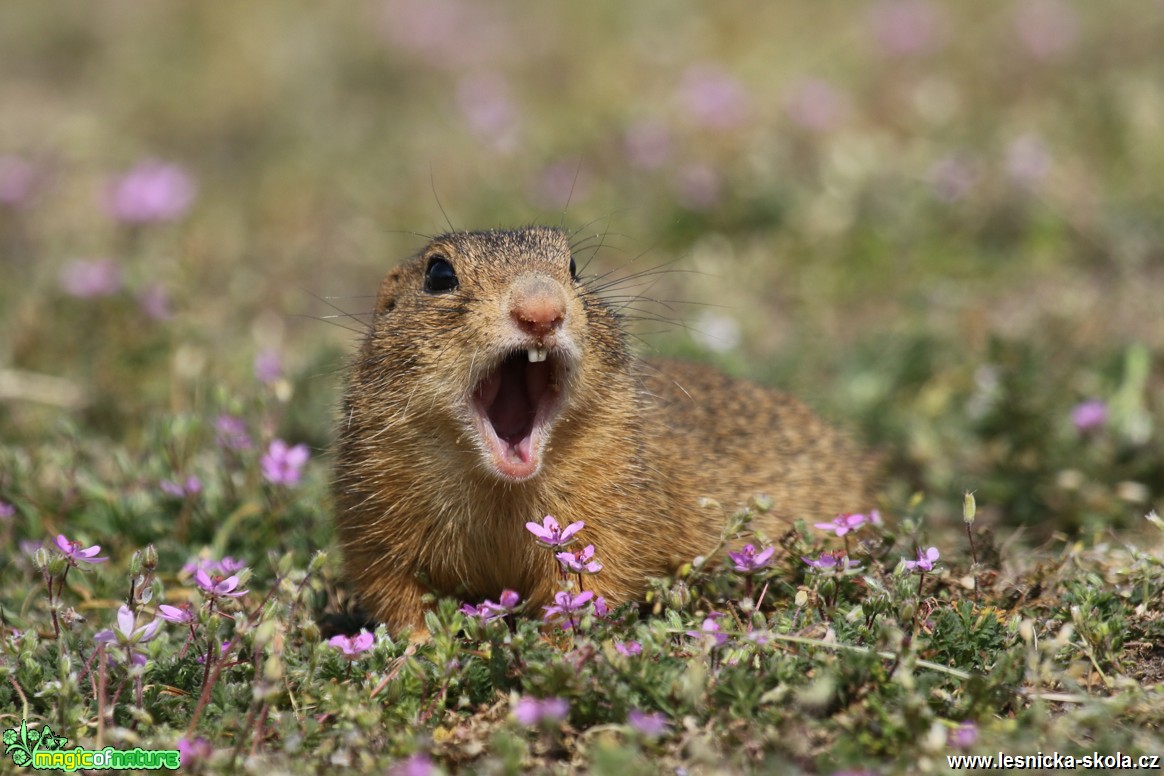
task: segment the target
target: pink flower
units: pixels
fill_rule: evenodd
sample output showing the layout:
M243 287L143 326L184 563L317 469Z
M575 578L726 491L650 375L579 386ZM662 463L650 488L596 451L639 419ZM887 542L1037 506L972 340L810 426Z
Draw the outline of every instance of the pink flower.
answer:
M137 295L138 306L151 318L158 321L165 321L173 318L173 312L170 305L170 294L162 283L151 283Z
M254 363L254 372L257 378L265 384L274 383L282 377L283 373L282 359L276 350L268 348L260 352L256 357Z
M266 453L262 456L260 461L264 477L269 482L279 485L293 486L299 483L303 468L306 464L310 456L309 448L304 444L298 444L291 448L283 440L275 439L271 443Z
M595 574L602 570L603 566L595 557L595 547L591 544L578 551L566 551L558 553L555 556L564 569L570 572L579 573Z
M238 597L247 594L247 590L237 590L239 580L237 575L233 575L223 578L217 575L212 577L204 570L200 568L195 571L195 580L198 586L213 597L218 596Z
M1017 7L1014 21L1016 34L1027 53L1034 59L1049 60L1067 53L1074 45L1078 36L1079 25L1076 13L1070 4L1056 0L1026 0Z
M219 645L219 657L225 657L231 651L232 647L231 642L224 642ZM205 664L207 655L201 653L196 659L197 664Z
M63 267L59 276L61 289L67 294L79 298L93 298L115 294L122 288L122 273L117 263L109 259L100 259L96 260L78 260L69 262Z
M943 41L944 18L940 8L924 0L889 0L877 3L872 9L870 19L874 37L882 50L892 56L918 56L928 54L940 47Z
M82 547L81 543L68 540L63 534L58 534L55 540L56 548L69 559L70 565L75 566L79 563L88 563L92 564L105 562L109 557L95 557L100 551L100 545L94 545L86 548Z
M341 651L347 659L352 660L373 647L375 642L374 634L362 629L359 634L353 637L342 635L337 635L328 640L328 645Z
M205 557L198 558L185 564L182 569L182 574L192 574L200 570L209 575L230 575L242 570L246 567L245 562L230 556L224 556L222 560L215 560Z
M187 601L177 607L164 604L160 604L157 608L157 613L159 617L167 621L181 624L194 622L194 613L192 607Z
M129 224L141 224L176 220L184 216L193 203L197 190L194 181L180 166L155 160L149 160L141 163L113 182L107 193L106 208L108 213L117 220Z
M202 482L195 476L192 475L187 477L184 483L179 483L168 480L163 480L159 486L163 492L175 498L183 499L189 497L194 496L201 492L202 488Z
M10 155L2 155L0 159L0 205L12 207L19 207L27 203L35 192L41 175L34 165L21 157Z
M642 650L642 644L636 641L628 641L624 642L615 642L615 649L621 654L628 657L641 654Z
M431 66L454 71L479 70L517 45L508 21L503 15L503 4L477 3L467 0L388 0L381 4L379 30L387 42Z
M531 533L541 542L552 548L562 548L571 543L572 539L585 525L583 521L577 521L568 525L565 529L562 529L556 519L547 514L540 525L532 521L525 524L526 529Z
M477 606L465 603L459 610L467 616L478 618L483 622L490 622L504 617L516 608L520 601L520 595L515 591L507 589L501 593L499 604L487 599Z
M682 75L679 87L680 98L688 114L696 123L714 129L730 129L740 125L746 120L748 111L748 93L739 80L718 65L706 63L691 65Z
M814 527L821 530L832 531L838 537L842 537L849 533L858 529L871 519L860 513L840 514L832 521L825 523L815 523Z
M530 727L547 722L551 723L560 721L566 717L569 711L569 700L554 697L543 699L527 696L523 696L514 707L513 714L516 721L525 726Z
M967 721L960 724L948 733L948 744L950 747L962 749L972 746L977 742L978 736L978 730L976 725L972 722Z
M213 754L213 748L209 741L202 737L197 737L192 740L185 738L179 739L176 743L176 748L180 755L180 761L183 766L187 766L192 765L198 761L203 760L209 757Z
M939 550L935 547L931 547L923 551L920 547L917 551L917 560L911 560L903 559L904 568L911 571L920 570L924 572L932 570L934 564L939 558Z
M709 636L713 642L713 646L718 647L724 645L728 640L728 635L723 633L718 621L722 614L717 612L710 612L703 622L700 631L688 631L686 635L696 638L702 639Z
M848 110L848 100L836 87L821 78L809 77L794 83L785 96L784 103L785 112L791 121L802 129L819 133L831 131L838 126Z
M245 422L240 418L224 414L217 418L215 424L217 444L225 449L238 451L251 449L253 443L247 431Z
M1078 404L1072 411L1072 421L1077 430L1084 433L1094 431L1105 425L1108 415L1107 405L1101 400L1091 399Z
M560 619L562 628L568 630L574 627L578 616L595 595L592 591L583 591L574 597L567 591L559 591L554 597L555 604L543 607L545 611L544 618L548 623Z
M0 500L0 519L6 520L15 516L16 510L14 506L4 501Z
M641 734L648 738L656 738L666 733L669 726L667 715L657 712L648 713L637 709L631 709L627 716L627 721L630 726Z
M390 776L430 776L437 772L431 759L426 753L418 752L408 758L393 765L388 772Z
M758 554L753 544L747 544L738 552L729 551L728 555L734 564L735 571L746 574L751 574L767 566L775 551L775 547L770 547Z
M517 150L520 136L516 107L512 98L509 84L505 78L495 73L475 73L463 76L457 85L456 100L471 133L483 144L497 153L510 153Z
M135 615L128 606L123 605L118 609L117 620L117 626L113 629L106 629L94 635L94 640L98 642L116 642L125 649L126 656L130 663L137 665L142 665L146 663L147 657L141 649L141 645L153 639L160 625L156 618L149 623L140 627L136 626Z

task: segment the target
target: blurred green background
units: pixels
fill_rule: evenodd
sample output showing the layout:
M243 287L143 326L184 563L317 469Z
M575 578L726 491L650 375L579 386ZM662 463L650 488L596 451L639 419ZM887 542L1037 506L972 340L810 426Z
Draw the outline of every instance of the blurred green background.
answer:
M133 447L155 439L143 430L168 413L211 417L257 396L285 407L271 433L326 449L344 365L382 273L440 231L549 222L575 229L590 272L651 273L627 281L660 320L638 322L645 350L716 361L725 369L792 390L888 453L891 505L922 489L932 520L956 520L962 489L976 489L984 519L1049 532L1131 523L1155 504L1164 485L1164 446L1161 442L1164 246L1164 3L1139 0L976 2L613 2L567 3L394 0L363 2L140 3L108 0L100 3L5 2L0 13L0 436L12 454L69 435ZM1103 403L1102 423L1080 423L1071 411L1089 398Z

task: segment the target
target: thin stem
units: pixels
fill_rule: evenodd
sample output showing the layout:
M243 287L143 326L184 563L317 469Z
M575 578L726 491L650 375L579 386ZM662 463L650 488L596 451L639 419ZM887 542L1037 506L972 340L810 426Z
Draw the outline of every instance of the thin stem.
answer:
M760 593L759 599L756 603L756 609L759 609L765 597L769 587L769 583L765 581L765 584Z
M28 700L23 690L17 681L14 674L9 674L8 678L10 683L21 700L22 706L22 719L28 719L29 713Z
M98 663L97 672L97 683L98 725L96 741L97 748L102 748L106 717L105 705L106 703L107 679L104 643L99 643L94 653Z
M264 702L260 710L257 723L257 728L252 740L251 755L258 754L259 746L263 738L263 734L267 717L269 712L269 703Z
M193 735L198 721L201 715L209 701L210 691L213 685L217 680L221 672L225 660L215 661L213 673L207 672L207 677L204 682L201 694L193 715L187 729L187 737ZM228 648L223 652L233 650L234 642L233 638L228 644Z
M914 609L913 620L911 626L911 637L916 636L918 625L918 615L920 611L922 599L922 586L923 588L926 573L923 568L919 576L919 583L917 595L918 599L917 604Z
M58 616L58 607L57 596L54 595L53 583L55 579L45 567L44 575L48 596L50 613L54 630L54 636L58 643L58 651L62 642L60 626ZM63 590L63 575L61 586ZM65 572L67 574L67 565Z
M241 752L246 739L244 735L238 735L235 746L232 751L230 763L232 767ZM256 716L257 711L256 700L251 707L241 729L243 731L250 730Z
M974 566L973 571L974 589L974 593L976 600L979 596L978 579L977 569L978 563L976 553L976 549L970 523L965 523L971 551L972 555L972 559Z

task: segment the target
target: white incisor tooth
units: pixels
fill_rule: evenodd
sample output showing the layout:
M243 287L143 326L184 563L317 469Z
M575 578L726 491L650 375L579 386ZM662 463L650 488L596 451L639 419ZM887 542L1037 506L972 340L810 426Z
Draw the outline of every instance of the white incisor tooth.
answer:
M529 347L527 350L528 361L531 363L534 363L538 361L538 349L535 347Z
M529 362L534 363L545 361L548 354L548 348L544 347L539 348L539 347L534 346L527 349L527 355Z

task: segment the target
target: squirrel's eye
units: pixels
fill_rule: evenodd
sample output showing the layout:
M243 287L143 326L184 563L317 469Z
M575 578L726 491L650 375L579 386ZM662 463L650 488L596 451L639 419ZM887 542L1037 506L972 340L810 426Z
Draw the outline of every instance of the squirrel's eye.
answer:
M442 254L435 254L429 259L425 275L425 283L424 288L427 293L445 293L456 289L460 283L451 264Z
M576 264L575 260L572 256L570 260L569 269L570 275L572 279L577 279L576 268Z

